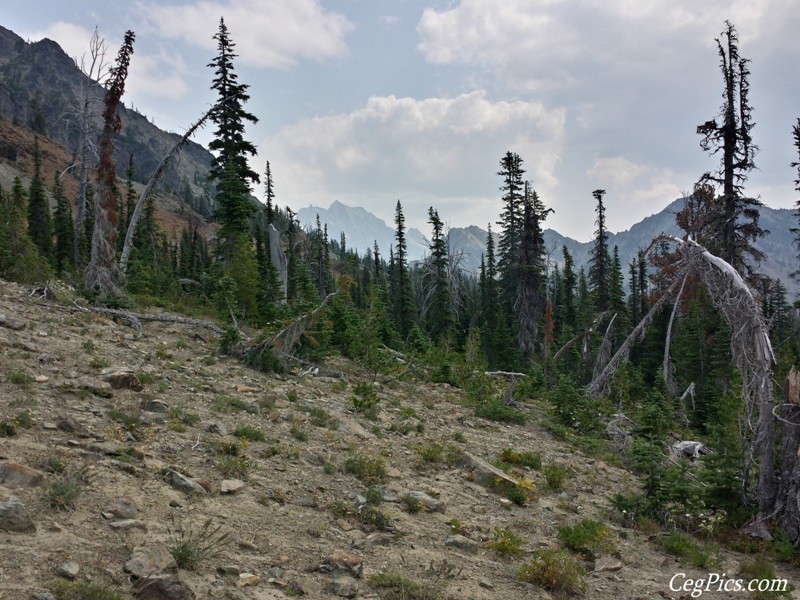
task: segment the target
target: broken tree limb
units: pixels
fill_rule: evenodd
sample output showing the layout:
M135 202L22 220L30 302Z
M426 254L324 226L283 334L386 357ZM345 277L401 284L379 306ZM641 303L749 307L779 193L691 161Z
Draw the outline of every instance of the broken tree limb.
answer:
M604 319L607 314L607 310L598 315L589 327L583 332L577 335L565 343L556 353L552 359L556 362L560 357L577 343L591 336L600 322Z
M684 275L679 291L674 302L667 328L665 339L665 344L664 355L662 363L662 372L670 397L674 397L677 392L677 386L671 366L670 357L670 348L673 325L678 311L688 275L688 273Z
M329 302L344 290L340 289L335 292L328 294L318 306L310 312L296 319L272 337L268 338L253 346L245 347L240 351L240 358L248 364L257 368L261 365L266 364L264 360L264 353L269 352L284 365L292 357L293 352L305 332L320 319Z
M588 388L591 395L596 398L608 393L610 389L610 381L619 366L627 357L633 344L642 339L656 315L662 310L665 303L671 296L677 284L677 279L651 308L623 343L599 375L593 379Z
M596 377L606 365L611 356L612 346L611 336L614 322L618 313L614 313L606 329L595 363L593 371L593 377Z

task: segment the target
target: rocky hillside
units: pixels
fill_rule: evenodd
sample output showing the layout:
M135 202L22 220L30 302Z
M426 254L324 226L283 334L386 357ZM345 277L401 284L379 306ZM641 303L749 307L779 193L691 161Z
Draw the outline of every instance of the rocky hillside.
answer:
M706 577L708 571L736 574L745 556L722 551L719 566L700 569L680 562L657 545L658 532L624 528L609 506L614 493L635 490L638 481L610 458L591 457L551 437L542 426L546 407L534 400L522 407L530 416L527 426L507 425L476 418L456 388L381 377L376 381L357 365L333 358L318 371L278 376L259 373L218 355L216 335L205 329L174 323L143 321L141 334L124 323L37 295L17 285L0 282L0 599L90 598L88 590L105 590L92 598L125 598L137 589L139 598L182 599L378 598L504 600L557 597L541 584L564 585L573 560L586 572L582 597L603 600L690 597L668 588L671 576ZM599 524L598 534L580 556L569 553L544 561L559 575L535 578L535 555L569 542L561 529L589 519ZM779 574L797 583L800 572L782 565ZM508 475L486 463L502 457L510 469ZM708 592L702 598L731 598L731 594ZM517 577L526 564L532 584Z
M92 113L94 122L99 125L100 107L104 92L98 84L88 79L56 42L46 39L33 43L28 43L13 32L0 26L0 117L15 124L31 128L62 144L71 153L75 153L77 136L76 125L81 106L81 85L92 90ZM181 137L177 134L163 131L141 114L121 105L120 111L123 127L121 135L116 141L116 158L119 174L124 176L130 155L134 157L137 180L144 183L150 178L160 160ZM163 183L166 190L179 191L185 187L199 200L205 192L208 169L212 155L199 144L190 141L182 151L180 161L173 161L164 174ZM116 49L111 47L107 59L112 60Z

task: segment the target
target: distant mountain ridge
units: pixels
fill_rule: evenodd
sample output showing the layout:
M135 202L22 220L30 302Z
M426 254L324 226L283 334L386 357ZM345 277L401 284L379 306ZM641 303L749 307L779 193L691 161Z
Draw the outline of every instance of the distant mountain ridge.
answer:
M327 209L311 206L298 211L297 217L303 227L314 228L318 213L322 224L327 224L329 237L337 239L341 231L345 232L348 247L357 249L361 255L377 241L383 257L387 258L389 247L394 244L394 229L379 218L362 207L350 207L337 200ZM800 292L800 283L788 275L798 268L792 234L789 229L796 226L796 220L791 209L775 209L765 206L761 210L760 225L770 232L756 244L767 256L758 271L772 278L779 278L789 291L789 299L794 299ZM623 269L635 258L639 250L647 247L658 234L683 235L675 221L675 216L683 207L685 199L676 199L656 214L645 218L625 231L609 234L609 248L617 246ZM485 253L487 232L478 226L449 229L449 243L453 253L462 253L461 267L470 272L478 272L481 256ZM545 243L551 262L560 266L563 262L562 249L565 245L575 260L576 269L587 268L593 241L579 242L548 228L544 233ZM420 231L412 228L408 231L409 245L409 260L421 260L428 252L428 241Z

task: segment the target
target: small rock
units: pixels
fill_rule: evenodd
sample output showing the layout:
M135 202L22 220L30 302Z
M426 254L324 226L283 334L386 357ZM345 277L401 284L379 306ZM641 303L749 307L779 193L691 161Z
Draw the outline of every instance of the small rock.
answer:
M393 467L387 470L387 477L395 479L399 479L402 475L400 471L396 468Z
M462 535L456 534L448 537L444 542L446 546L453 547L470 553L477 552L479 548L479 544L468 538Z
M338 576L334 578L332 585L332 591L336 596L346 598L356 598L359 590L357 581L353 578L349 576Z
M241 549L253 552L259 552L260 548L255 544L250 542L244 541L238 541L238 545Z
M238 566L232 565L225 565L217 567L217 573L224 576L240 576L240 570Z
M126 367L107 367L101 373L103 379L114 389L129 389L137 392L141 392L145 388L136 375L133 369Z
M123 497L116 497L111 499L105 507L105 511L109 513L114 517L121 519L133 519L137 513L137 508L133 502L127 498Z
M115 441L107 440L109 441L100 441L89 444L88 449L90 451L112 456L117 456L121 454L127 454L129 451L129 446Z
M124 571L136 577L142 578L151 576L165 570L169 570L177 568L177 564L165 545L159 545L148 547L138 547L134 548L132 555L126 563L124 567Z
M357 578L361 578L363 573L363 560L358 556L342 550L335 550L318 569L324 572L331 572L335 574L341 572L351 575Z
M245 399L241 403L242 409L246 412L253 414L257 414L260 410L260 406L257 401Z
M406 497L412 498L414 500L427 510L433 512L445 512L445 503L439 500L422 491L411 491L406 494Z
M33 595L33 600L56 600L55 596L49 592L35 592Z
M344 519L338 519L336 522L337 526L343 531L347 532L353 530L353 525L346 520Z
M300 454L300 459L306 463L312 465L316 466L320 466L324 465L325 461L323 458L318 455L307 450L302 450Z
M155 399L149 399L141 404L141 409L144 411L162 414L167 413L169 409L169 405L165 402Z
M342 433L355 435L361 438L366 439L373 436L365 430L358 422L353 419L346 417L341 417L337 429L337 430Z
M243 481L236 479L232 480L222 480L220 487L220 494L234 494L240 490L246 485Z
M34 381L37 383L44 383L49 381L49 377L45 375L39 375L35 376Z
M250 386L242 385L236 385L235 388L236 392L241 393L250 393L259 392L258 388Z
M42 423L42 427L44 430L53 431L58 430L58 427L56 423L48 421L43 421Z
M204 495L208 493L204 487L194 480L173 470L169 470L164 478L169 485L174 488L185 493L196 493Z
M68 416L62 416L57 418L55 422L58 429L68 433L74 433L81 437L88 437L90 432L80 423L72 417Z
M277 566L269 568L268 572L269 576L276 579L281 579L286 571L280 567Z
M261 580L261 578L257 575L249 573L243 573L239 575L239 578L236 583L237 588L251 587L258 586Z
M11 318L4 314L0 313L0 327L8 328L14 330L21 330L25 328L25 323L20 321L15 320Z
M125 519L127 520L116 521L111 523L110 526L113 529L118 530L122 530L139 529L147 532L147 525L142 521L134 519Z
M164 576L160 577L150 577L140 580L135 588L134 593L139 600L195 600L195 594L188 584L175 576Z
M109 398L113 397L112 387L110 383L101 380L88 377L79 377L72 383L70 391L77 392L84 391L88 391L100 397Z
M318 500L316 496L312 494L302 494L297 497L297 499L295 503L299 506L311 508L316 508L318 505Z
M495 586L488 580L484 578L483 578L479 580L479 586L485 589L490 590L494 589Z
M9 462L0 463L0 483L12 488L27 487L36 487L42 484L44 480L44 473L27 466L17 463L9 461Z
M614 558L609 558L605 559L597 559L595 562L595 572L601 572L605 571L608 572L616 572L621 570L624 566L621 560Z
M57 567L56 571L57 575L69 580L74 580L78 576L80 569L79 564L72 562L67 562Z
M225 424L220 421L216 421L208 425L207 430L212 433L218 434L223 436L228 434L228 430Z

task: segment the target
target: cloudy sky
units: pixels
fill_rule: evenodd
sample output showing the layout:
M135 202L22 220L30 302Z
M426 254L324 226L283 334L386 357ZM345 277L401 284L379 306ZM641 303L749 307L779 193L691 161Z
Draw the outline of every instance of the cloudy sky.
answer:
M259 172L270 160L279 203L296 209L313 204L327 207L334 200L363 206L391 223L395 201L402 201L408 223L427 231L427 207L433 205L451 227L495 222L500 209L498 162L507 149L519 154L539 196L554 209L547 226L585 242L594 230L592 189L606 188L608 225L618 232L667 205L719 162L700 151L695 126L716 116L721 103L722 83L715 41L729 18L739 30L741 55L751 59L751 95L759 153L746 190L772 207L792 207L799 194L793 188L791 129L800 113L800 12L796 0L326 0L141 0L129 2L44 0L4 6L1 24L30 40L53 38L72 56L84 54L95 26L108 42L113 57L127 28L138 34L126 100L165 129L181 132L216 99L209 89L212 73L206 66L215 55L214 34L223 15L239 55L235 66L242 82L251 84L249 108L261 121L246 132L260 150L254 165ZM206 144L211 133L206 129L196 140Z

